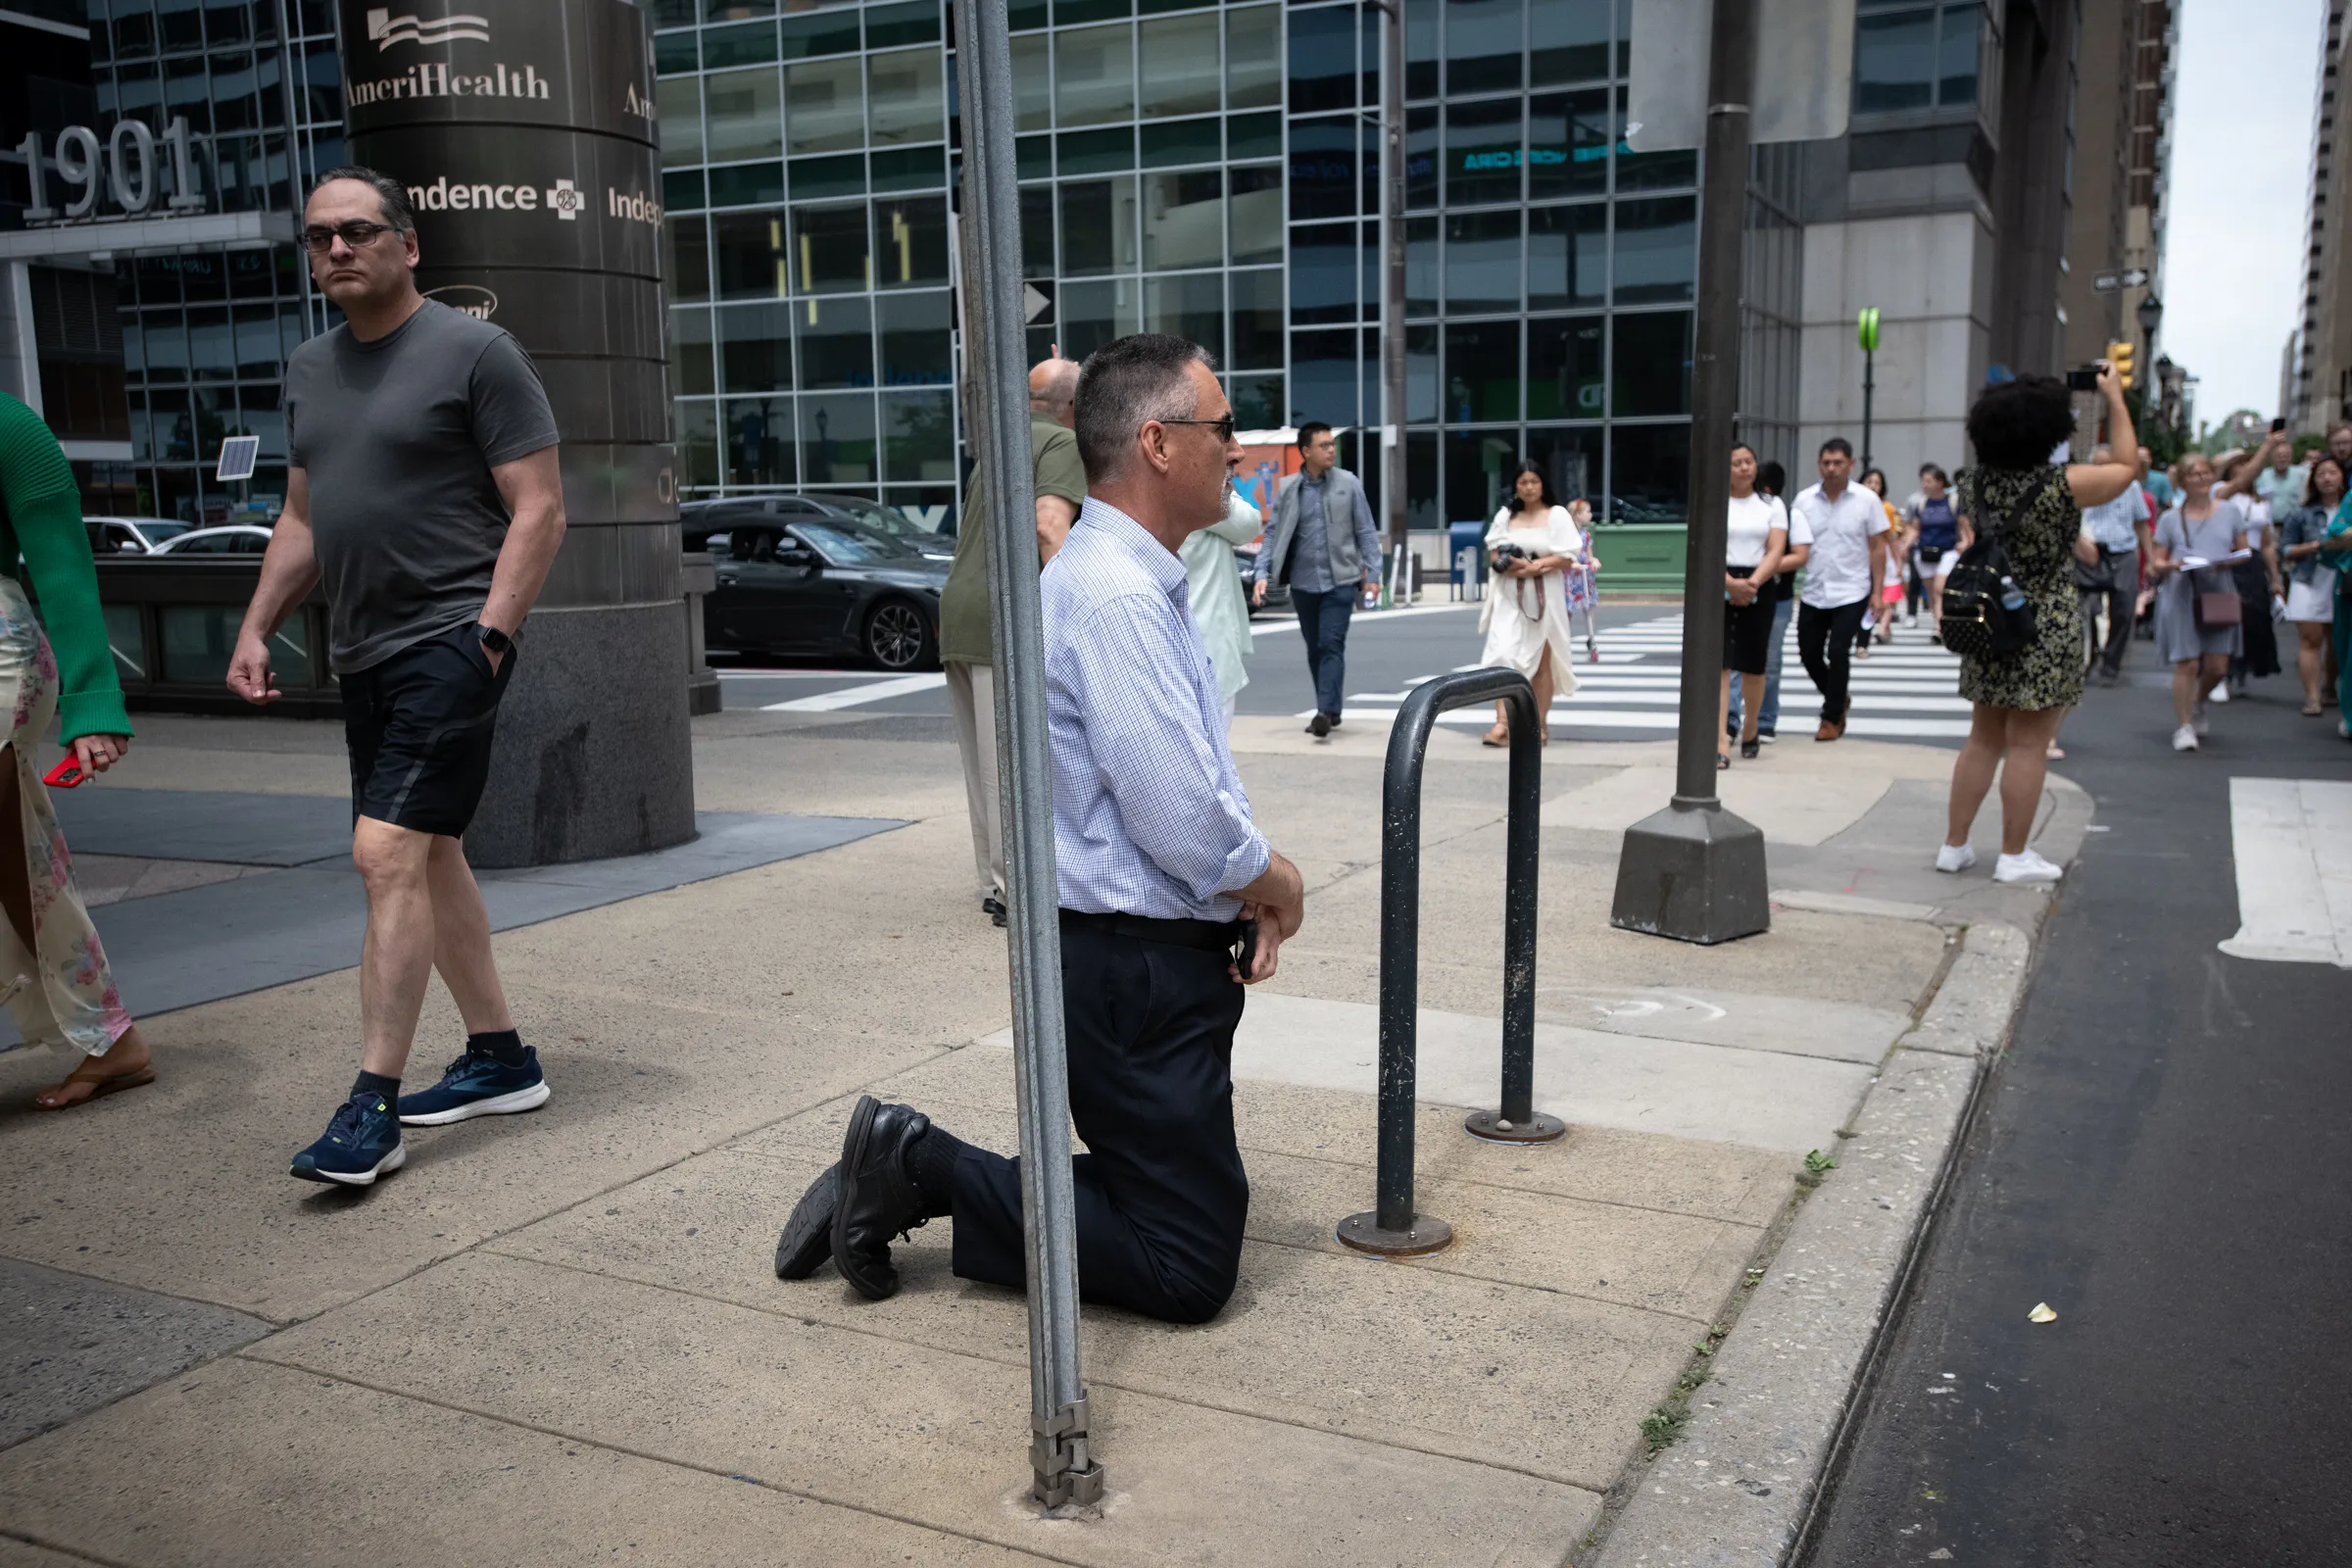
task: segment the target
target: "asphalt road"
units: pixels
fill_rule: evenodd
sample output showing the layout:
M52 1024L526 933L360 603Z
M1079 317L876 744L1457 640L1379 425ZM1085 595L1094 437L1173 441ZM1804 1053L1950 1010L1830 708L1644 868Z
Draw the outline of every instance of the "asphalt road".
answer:
M2352 972L2327 964L2250 961L2216 951L2238 927L2230 780L2232 776L2352 781L2352 751L2328 719L2300 718L2292 674L2256 683L2257 699L2217 709L2205 750L2182 757L2169 751L2170 701L2151 671L2137 689L2092 692L2066 727L2064 772L2094 794L2098 825L2060 892L2009 1056L1996 1069L1806 1559L1813 1568L1873 1568L1897 1563L2167 1565L2217 1567L2352 1563L2352 1355L2337 1318L2352 1289ZM2027 1321L2038 1301L2057 1310L2055 1324Z

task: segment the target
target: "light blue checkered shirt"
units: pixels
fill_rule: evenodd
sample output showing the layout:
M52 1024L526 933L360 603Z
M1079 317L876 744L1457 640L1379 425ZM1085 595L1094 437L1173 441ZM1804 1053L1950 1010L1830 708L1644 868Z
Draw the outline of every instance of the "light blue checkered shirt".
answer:
M1188 577L1183 563L1124 513L1091 496L1041 578L1049 734L1053 753L1054 834L1059 904L1075 911L1225 921L1237 917L1241 902L1230 894L1264 874L1272 852L1255 826L1227 745L1217 680L1188 614Z

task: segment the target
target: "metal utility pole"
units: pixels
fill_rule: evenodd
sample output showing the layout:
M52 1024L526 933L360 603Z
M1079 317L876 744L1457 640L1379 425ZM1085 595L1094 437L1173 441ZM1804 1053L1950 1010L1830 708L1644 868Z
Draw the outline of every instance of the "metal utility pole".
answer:
M1046 713L1020 270L1021 243L1006 0L961 0L955 9L963 163L959 231L967 399L964 415L990 504L995 705L1007 884L1007 916L1025 1230L1032 1400L1033 1496L1048 1507L1100 1500L1104 1473L1091 1454L1087 1399L1080 1363L1078 1288L1061 969Z
M1743 238L1750 147L1750 95L1755 76L1757 0L1714 0L1706 100L1688 537L1676 792L1669 806L1629 829L1623 845L1611 919L1616 926L1708 945L1768 929L1769 912L1763 838L1759 829L1722 808L1716 790L1716 755L1723 741L1718 715L1728 509L1728 465L1739 393Z
M1872 465L1875 383L1875 353L1880 341L1880 311L1873 306L1860 311L1857 324L1859 345L1865 355L1865 369L1863 381L1862 445L1861 472L1866 473Z
M1400 602L1409 589L1405 433L1407 411L1405 329L1406 254L1404 136L1405 58L1401 12L1403 0L1373 0L1382 14L1381 50L1381 236L1384 260L1380 318L1382 376L1382 490L1390 557L1395 564L1393 595Z

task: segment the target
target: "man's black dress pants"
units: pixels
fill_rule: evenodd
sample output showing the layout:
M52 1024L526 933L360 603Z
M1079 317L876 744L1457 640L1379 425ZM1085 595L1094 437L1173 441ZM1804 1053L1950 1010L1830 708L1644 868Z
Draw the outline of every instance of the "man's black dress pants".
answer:
M1824 609L1800 603L1797 617L1798 649L1803 665L1822 697L1821 716L1824 721L1842 724L1849 714L1851 659L1862 620L1871 603L1867 598L1846 605Z
M1236 1286L1249 1194L1232 1116L1231 1043L1244 1008L1244 988L1230 979L1225 953L1128 936L1065 920L1061 927L1069 1096L1075 1130L1089 1152L1073 1156L1079 1281L1082 1298L1175 1322L1204 1323L1222 1308ZM967 1146L956 1165L953 1202L953 1267L959 1277L1020 1289L1025 1287L1023 1213L1018 1160Z

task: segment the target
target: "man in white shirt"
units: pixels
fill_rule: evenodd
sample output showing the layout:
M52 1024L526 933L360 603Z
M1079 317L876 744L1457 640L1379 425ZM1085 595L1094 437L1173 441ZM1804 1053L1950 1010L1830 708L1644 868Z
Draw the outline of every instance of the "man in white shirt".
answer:
M2113 686L2120 683L2120 667L2132 638L2139 582L2140 552L2150 535L2149 510L2145 494L2136 479L2116 499L2082 511L2082 532L2098 550L2097 564L2082 563L2077 578L2091 666L2100 685ZM2110 447L2103 443L2093 449L2092 464L2103 465L2115 461ZM2103 649L2096 629L2096 612L2104 606L2109 627Z
M1816 742L1836 741L1844 733L1850 702L1850 661L1861 623L1883 575L1889 524L1884 504L1869 490L1848 484L1853 465L1852 446L1840 437L1823 444L1818 457L1819 483L1799 493L1791 506L1791 529L1801 515L1813 536L1797 616L1799 655L1823 701Z

